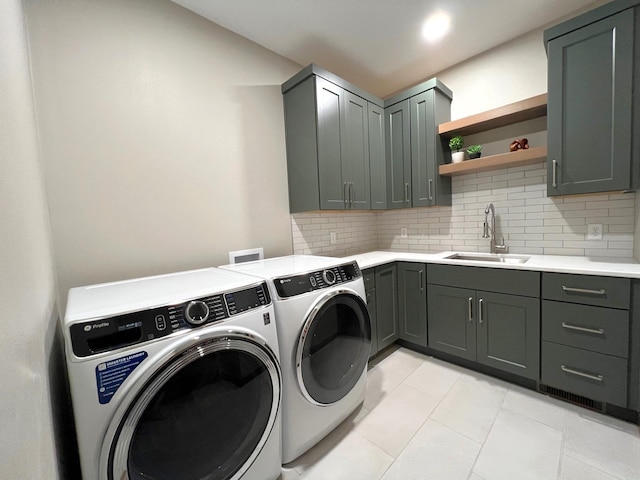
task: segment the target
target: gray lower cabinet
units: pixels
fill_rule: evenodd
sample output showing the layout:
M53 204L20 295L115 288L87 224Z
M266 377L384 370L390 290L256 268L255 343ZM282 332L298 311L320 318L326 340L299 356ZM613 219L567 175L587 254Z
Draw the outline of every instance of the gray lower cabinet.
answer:
M439 176L438 166L446 162L447 150L440 139L437 129L438 125L450 120L451 91L435 78L386 100L385 99L387 182L387 209L442 205L451 205L451 178Z
M399 338L398 319L397 273L397 265L394 263L380 266L375 268L376 302L376 312L378 351L379 351L392 344Z
M542 279L542 363L541 382L546 385L594 400L624 407L628 405L628 380L630 327L631 283L629 279L552 273L544 273Z
M371 179L376 182L376 208L383 208L387 199L380 195L380 185L385 179L386 172L371 174L371 154L376 169L385 167L381 160L384 144L383 131L380 127L382 119L382 101L327 72L315 66L311 65L282 85L285 116L285 127L290 208L291 213L324 209L337 210L371 208ZM369 125L371 119L375 124Z
M397 264L398 285L397 289L398 293L398 307L399 339L421 346L427 347L427 305L426 274L426 265L420 263L402 262Z
M475 290L471 290L447 286L428 284L428 291L428 347L470 360L476 360L476 326L473 316L475 305Z
M375 282L375 270L371 268L362 271L365 288L366 299L371 322L371 347L370 358L377 354L378 350L377 323L377 304Z
M428 265L428 346L433 349L483 364L527 378L537 380L540 374L540 322L539 273L533 272L440 265Z
M640 79L639 70L634 65L634 49L640 48L640 39L637 34L638 8L628 8L618 12L620 4L629 2L613 2L613 4L594 10L544 32L548 53L548 121L547 192L548 196L621 190L637 188L638 168L633 139L640 130L635 124L640 100L633 97L635 87Z

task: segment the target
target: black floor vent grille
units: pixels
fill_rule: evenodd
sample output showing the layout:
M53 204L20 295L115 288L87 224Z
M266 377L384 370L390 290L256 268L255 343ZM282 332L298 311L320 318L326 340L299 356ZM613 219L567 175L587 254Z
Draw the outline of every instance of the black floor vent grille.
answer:
M540 391L549 395L569 402L578 405L600 412L604 412L604 403L559 389L541 384L540 383L539 388Z

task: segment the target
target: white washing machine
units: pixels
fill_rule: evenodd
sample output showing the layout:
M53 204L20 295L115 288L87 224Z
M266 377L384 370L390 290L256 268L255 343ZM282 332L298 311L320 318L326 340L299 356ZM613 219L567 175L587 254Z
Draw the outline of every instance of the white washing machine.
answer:
M370 317L367 309L364 285L360 269L355 261L324 257L298 255L224 266L222 268L253 275L268 281L274 303L283 376L283 407L282 411L283 463L291 462L313 446L331 431L363 402L371 337Z
M280 406L282 382L273 305L265 282L236 273L214 269L199 270L71 289L64 321L65 348L83 479L88 480L195 480L231 479L254 480L277 479L281 472L281 437Z

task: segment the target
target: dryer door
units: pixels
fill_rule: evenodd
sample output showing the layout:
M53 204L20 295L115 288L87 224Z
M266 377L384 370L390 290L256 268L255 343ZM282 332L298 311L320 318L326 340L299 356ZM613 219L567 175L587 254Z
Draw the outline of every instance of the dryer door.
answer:
M148 380L124 413L112 437L105 445L107 449L106 473L101 470L101 477L111 480L191 480L238 479L249 468L271 433L279 407L281 378L277 360L268 347L259 344L242 334L229 334L197 343L172 358Z
M335 290L321 299L313 309L304 324L298 343L296 361L298 382L304 396L311 402L318 405L327 405L337 402L349 393L360 378L366 367L370 352L371 334L370 317L365 302L354 292L347 290Z

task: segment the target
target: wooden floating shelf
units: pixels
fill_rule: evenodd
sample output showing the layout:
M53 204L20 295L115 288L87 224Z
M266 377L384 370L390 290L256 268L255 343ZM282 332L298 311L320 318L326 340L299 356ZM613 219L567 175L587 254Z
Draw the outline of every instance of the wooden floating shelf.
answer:
M547 146L540 146L518 151L484 157L478 159L468 160L458 163L443 164L439 166L439 174L443 176L454 176L487 171L496 169L513 167L526 165L541 162L546 159L547 153Z
M540 117L547 115L547 94L542 94L537 96L474 115L439 125L439 134L450 138L456 135L469 135Z

